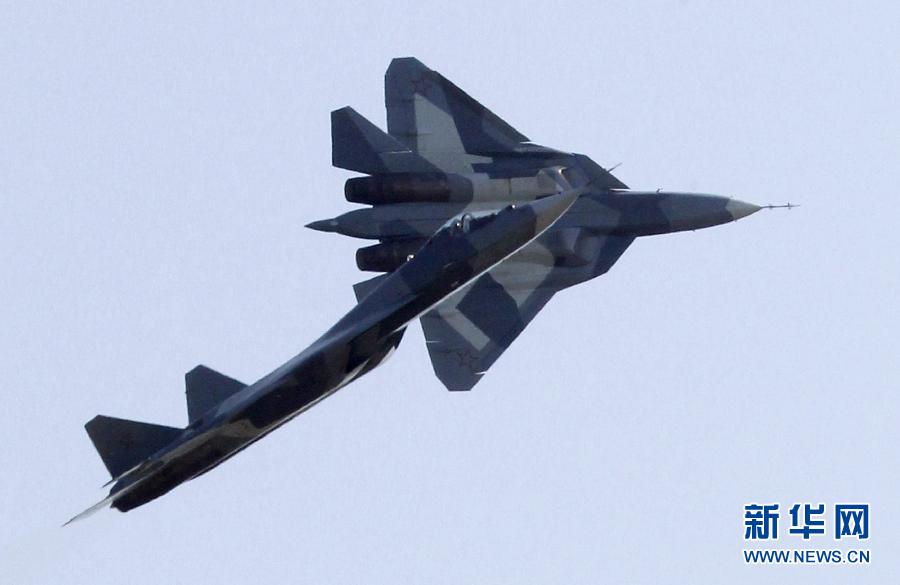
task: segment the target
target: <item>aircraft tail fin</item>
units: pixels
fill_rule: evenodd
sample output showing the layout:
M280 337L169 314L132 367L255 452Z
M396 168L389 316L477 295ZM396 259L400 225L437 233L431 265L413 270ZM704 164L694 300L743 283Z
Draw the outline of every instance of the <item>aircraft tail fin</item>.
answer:
M247 385L243 383L202 365L199 365L185 374L186 398L190 423L194 422L206 412L220 404L236 393L244 389Z
M337 167L369 174L378 174L404 172L431 172L437 170L432 164L413 152L405 145L383 131L349 106L331 112L332 148L332 164Z
M85 425L85 429L108 470L113 477L121 475L172 442L182 433L182 429L171 427L98 415Z

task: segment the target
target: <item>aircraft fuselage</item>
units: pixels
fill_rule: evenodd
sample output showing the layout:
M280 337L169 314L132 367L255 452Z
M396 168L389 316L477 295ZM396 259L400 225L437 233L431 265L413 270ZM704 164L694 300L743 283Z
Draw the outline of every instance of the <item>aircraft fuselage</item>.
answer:
M566 194L531 204L508 208L494 215L478 218L466 216L439 230L415 257L387 278L311 346L262 379L238 392L190 424L177 439L118 479L110 492L111 506L126 512L162 495L180 484L208 471L384 361L398 345L407 324L461 287L531 242L559 217L575 200L574 194Z

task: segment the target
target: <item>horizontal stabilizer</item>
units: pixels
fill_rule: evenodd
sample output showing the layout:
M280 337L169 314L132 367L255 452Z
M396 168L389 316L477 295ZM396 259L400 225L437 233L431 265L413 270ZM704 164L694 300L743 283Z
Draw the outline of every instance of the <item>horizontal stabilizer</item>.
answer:
M246 384L224 375L203 365L199 365L185 374L186 395L189 419L192 422L236 393L246 388Z
M354 284L353 287L354 293L358 302L360 302L386 279L390 274L382 274L371 279Z
M172 443L184 430L177 428L98 415L85 425L85 429L108 470L113 477L117 477L143 461L161 449Z
M337 167L369 174L378 174L408 172L432 172L437 170L432 164L413 152L406 146L380 129L349 106L331 112L332 138L332 164Z

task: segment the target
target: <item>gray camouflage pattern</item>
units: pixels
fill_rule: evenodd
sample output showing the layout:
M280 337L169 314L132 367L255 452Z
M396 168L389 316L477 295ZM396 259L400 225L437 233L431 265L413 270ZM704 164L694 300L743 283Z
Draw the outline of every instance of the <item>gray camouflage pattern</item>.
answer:
M573 192L578 198L569 211L540 238L421 317L428 352L437 376L449 390L470 390L556 292L606 273L637 237L704 228L736 220L758 211L761 207L727 197L695 193L634 191L585 155L564 152L536 144L446 79L414 58L393 59L385 75L386 133L347 106L332 113L332 157L334 166L366 174L346 181L345 196L349 202L367 205L334 218L312 222L310 228L379 242L357 251L357 264L360 270L389 273L403 266L405 259L450 218L462 213L484 215L513 202L529 202L561 192ZM368 285L362 283L354 288L359 292Z
M565 213L577 198L571 191L528 204L510 205L492 214L474 217L466 213L446 223L394 272L358 288L359 303L311 346L254 384L247 385L200 365L185 375L189 423L184 429L102 416L97 416L84 426L113 479L110 496L71 520L75 520L109 504L122 512L131 510L214 468L243 449L385 361L399 343L409 323L534 240Z

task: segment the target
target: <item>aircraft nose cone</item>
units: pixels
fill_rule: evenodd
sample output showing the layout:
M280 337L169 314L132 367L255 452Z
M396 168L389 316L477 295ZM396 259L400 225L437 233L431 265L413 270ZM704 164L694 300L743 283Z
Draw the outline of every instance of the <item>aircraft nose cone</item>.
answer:
M542 232L551 225L568 210L577 198L577 194L572 191L568 191L541 199L529 204L536 216L536 232Z
M750 215L760 210L760 206L735 199L730 199L726 205L726 209L732 216L734 220L737 220Z
M314 221L306 225L305 227L318 231L327 232L336 232L338 227L338 222L334 219L328 219L326 220L322 220Z

